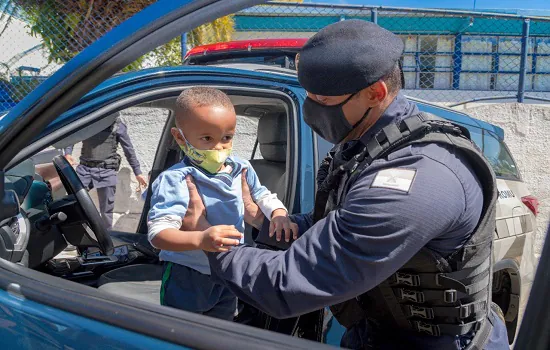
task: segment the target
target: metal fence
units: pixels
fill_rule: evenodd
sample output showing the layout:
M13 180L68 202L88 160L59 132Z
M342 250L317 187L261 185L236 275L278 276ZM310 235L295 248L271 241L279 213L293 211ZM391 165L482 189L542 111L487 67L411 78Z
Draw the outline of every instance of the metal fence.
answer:
M402 59L407 94L427 100L452 105L468 101L487 99L505 99L526 102L550 99L550 18L526 17L510 14L340 5L271 3L253 7L187 33L141 58L125 70L130 70L148 67L181 64L183 54L194 45L223 41L268 38L307 38L328 24L347 19L359 19L375 22L402 37L405 44L405 53ZM124 1L108 0L83 1L44 0L0 0L0 108L10 107L69 59L112 28L155 0Z

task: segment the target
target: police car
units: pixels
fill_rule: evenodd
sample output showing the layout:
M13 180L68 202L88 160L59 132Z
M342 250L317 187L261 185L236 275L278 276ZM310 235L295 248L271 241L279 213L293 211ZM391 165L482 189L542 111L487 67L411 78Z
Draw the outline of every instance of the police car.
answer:
M135 228L105 232L94 203L69 164L55 151L88 138L112 123L113 112L120 111L126 116L129 127L139 131L133 142L144 141L141 158L150 158L151 182L161 172L181 159L182 153L170 136L175 98L187 87L201 85L217 87L229 95L239 116L235 153L251 160L263 184L278 194L293 213L311 211L314 202L316 169L331 146L312 132L303 121L301 113L305 95L295 76L287 71L266 71L266 67L174 67L151 69L110 77L144 52L203 22L211 21L222 13L232 13L253 2L243 0L196 3L174 0L158 2L116 28L71 61L0 119L0 285L0 343L7 349L75 348L174 349L178 348L307 349L324 347L301 338L318 325L306 319L276 320L245 306L237 319L241 324L212 319L159 305L161 269L156 252L147 242L146 227L149 193L139 209L126 208L128 221L135 220ZM517 322L522 279L520 266L525 238L533 231L536 201L529 197L518 170L504 143L502 129L452 110L417 101L420 109L465 125L498 173L500 195L495 250L494 298L503 310L512 338ZM326 326L325 342L338 345L339 328L334 321ZM58 178L64 193L52 193L52 178ZM77 247L76 253L61 255L69 243ZM261 154L265 145L270 146L270 152ZM131 197L133 193L121 191L121 196Z

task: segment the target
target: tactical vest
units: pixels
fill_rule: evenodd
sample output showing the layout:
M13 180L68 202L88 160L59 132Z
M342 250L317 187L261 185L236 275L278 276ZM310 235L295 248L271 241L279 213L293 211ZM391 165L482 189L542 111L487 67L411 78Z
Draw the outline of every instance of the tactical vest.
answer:
M82 144L82 151L80 159L80 164L88 167L95 168L114 169L118 171L121 163L121 157L117 152L118 145L116 135L120 121L118 117L114 124L88 139L84 140Z
M484 201L482 213L476 229L461 249L446 257L424 247L401 268L378 286L355 298L331 307L334 316L344 327L349 328L366 319L373 332L389 335L402 331L417 332L436 337L443 335L464 335L472 331L476 334L468 349L482 349L491 332L493 320L488 318L491 302L492 264L492 245L495 228L495 205L497 196L495 175L492 169L476 146L471 141L467 129L429 114L421 113L384 128L374 136L356 156L345 164L335 169L331 168L331 154L321 165L314 211L314 222L318 221L340 205L349 189L360 173L374 161L407 146L423 143L436 143L456 147L468 158L483 188Z

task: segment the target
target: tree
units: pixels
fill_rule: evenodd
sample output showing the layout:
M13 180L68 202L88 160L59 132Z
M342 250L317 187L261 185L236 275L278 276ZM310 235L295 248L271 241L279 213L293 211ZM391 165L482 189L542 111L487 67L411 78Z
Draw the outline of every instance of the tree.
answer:
M75 0L71 1L61 0L10 0L26 15L32 34L41 37L48 52L50 61L58 63L65 63L101 36L127 19L151 4L157 0ZM199 27L192 31L190 36L198 43L202 41L206 43L212 40L229 40L233 31L233 21L232 16L226 16ZM181 50L176 48L180 44L177 38L167 44L155 50L152 56L156 63L171 64L181 64ZM143 56L125 70L140 68L144 59Z
M232 15L219 18L210 23L205 24L194 29L187 35L187 45L192 47L195 46L219 42L230 41L234 31L234 20ZM159 48L153 53L156 65L161 66L168 66L181 64L183 57L181 57L181 43L180 38L174 38L167 44Z

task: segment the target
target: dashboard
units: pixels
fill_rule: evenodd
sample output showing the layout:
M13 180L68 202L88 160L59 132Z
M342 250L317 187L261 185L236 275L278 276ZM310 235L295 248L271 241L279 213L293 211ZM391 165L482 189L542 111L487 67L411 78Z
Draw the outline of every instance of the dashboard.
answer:
M29 159L14 167L5 173L4 182L4 191L5 195L3 201L8 204L3 207L11 207L9 212L3 213L0 223L0 258L30 267L35 267L50 259L64 249L68 245L60 231L55 226L50 224L51 220L48 214L48 205L53 201L51 187L48 182L38 173L33 160ZM13 207L16 203L17 208Z

